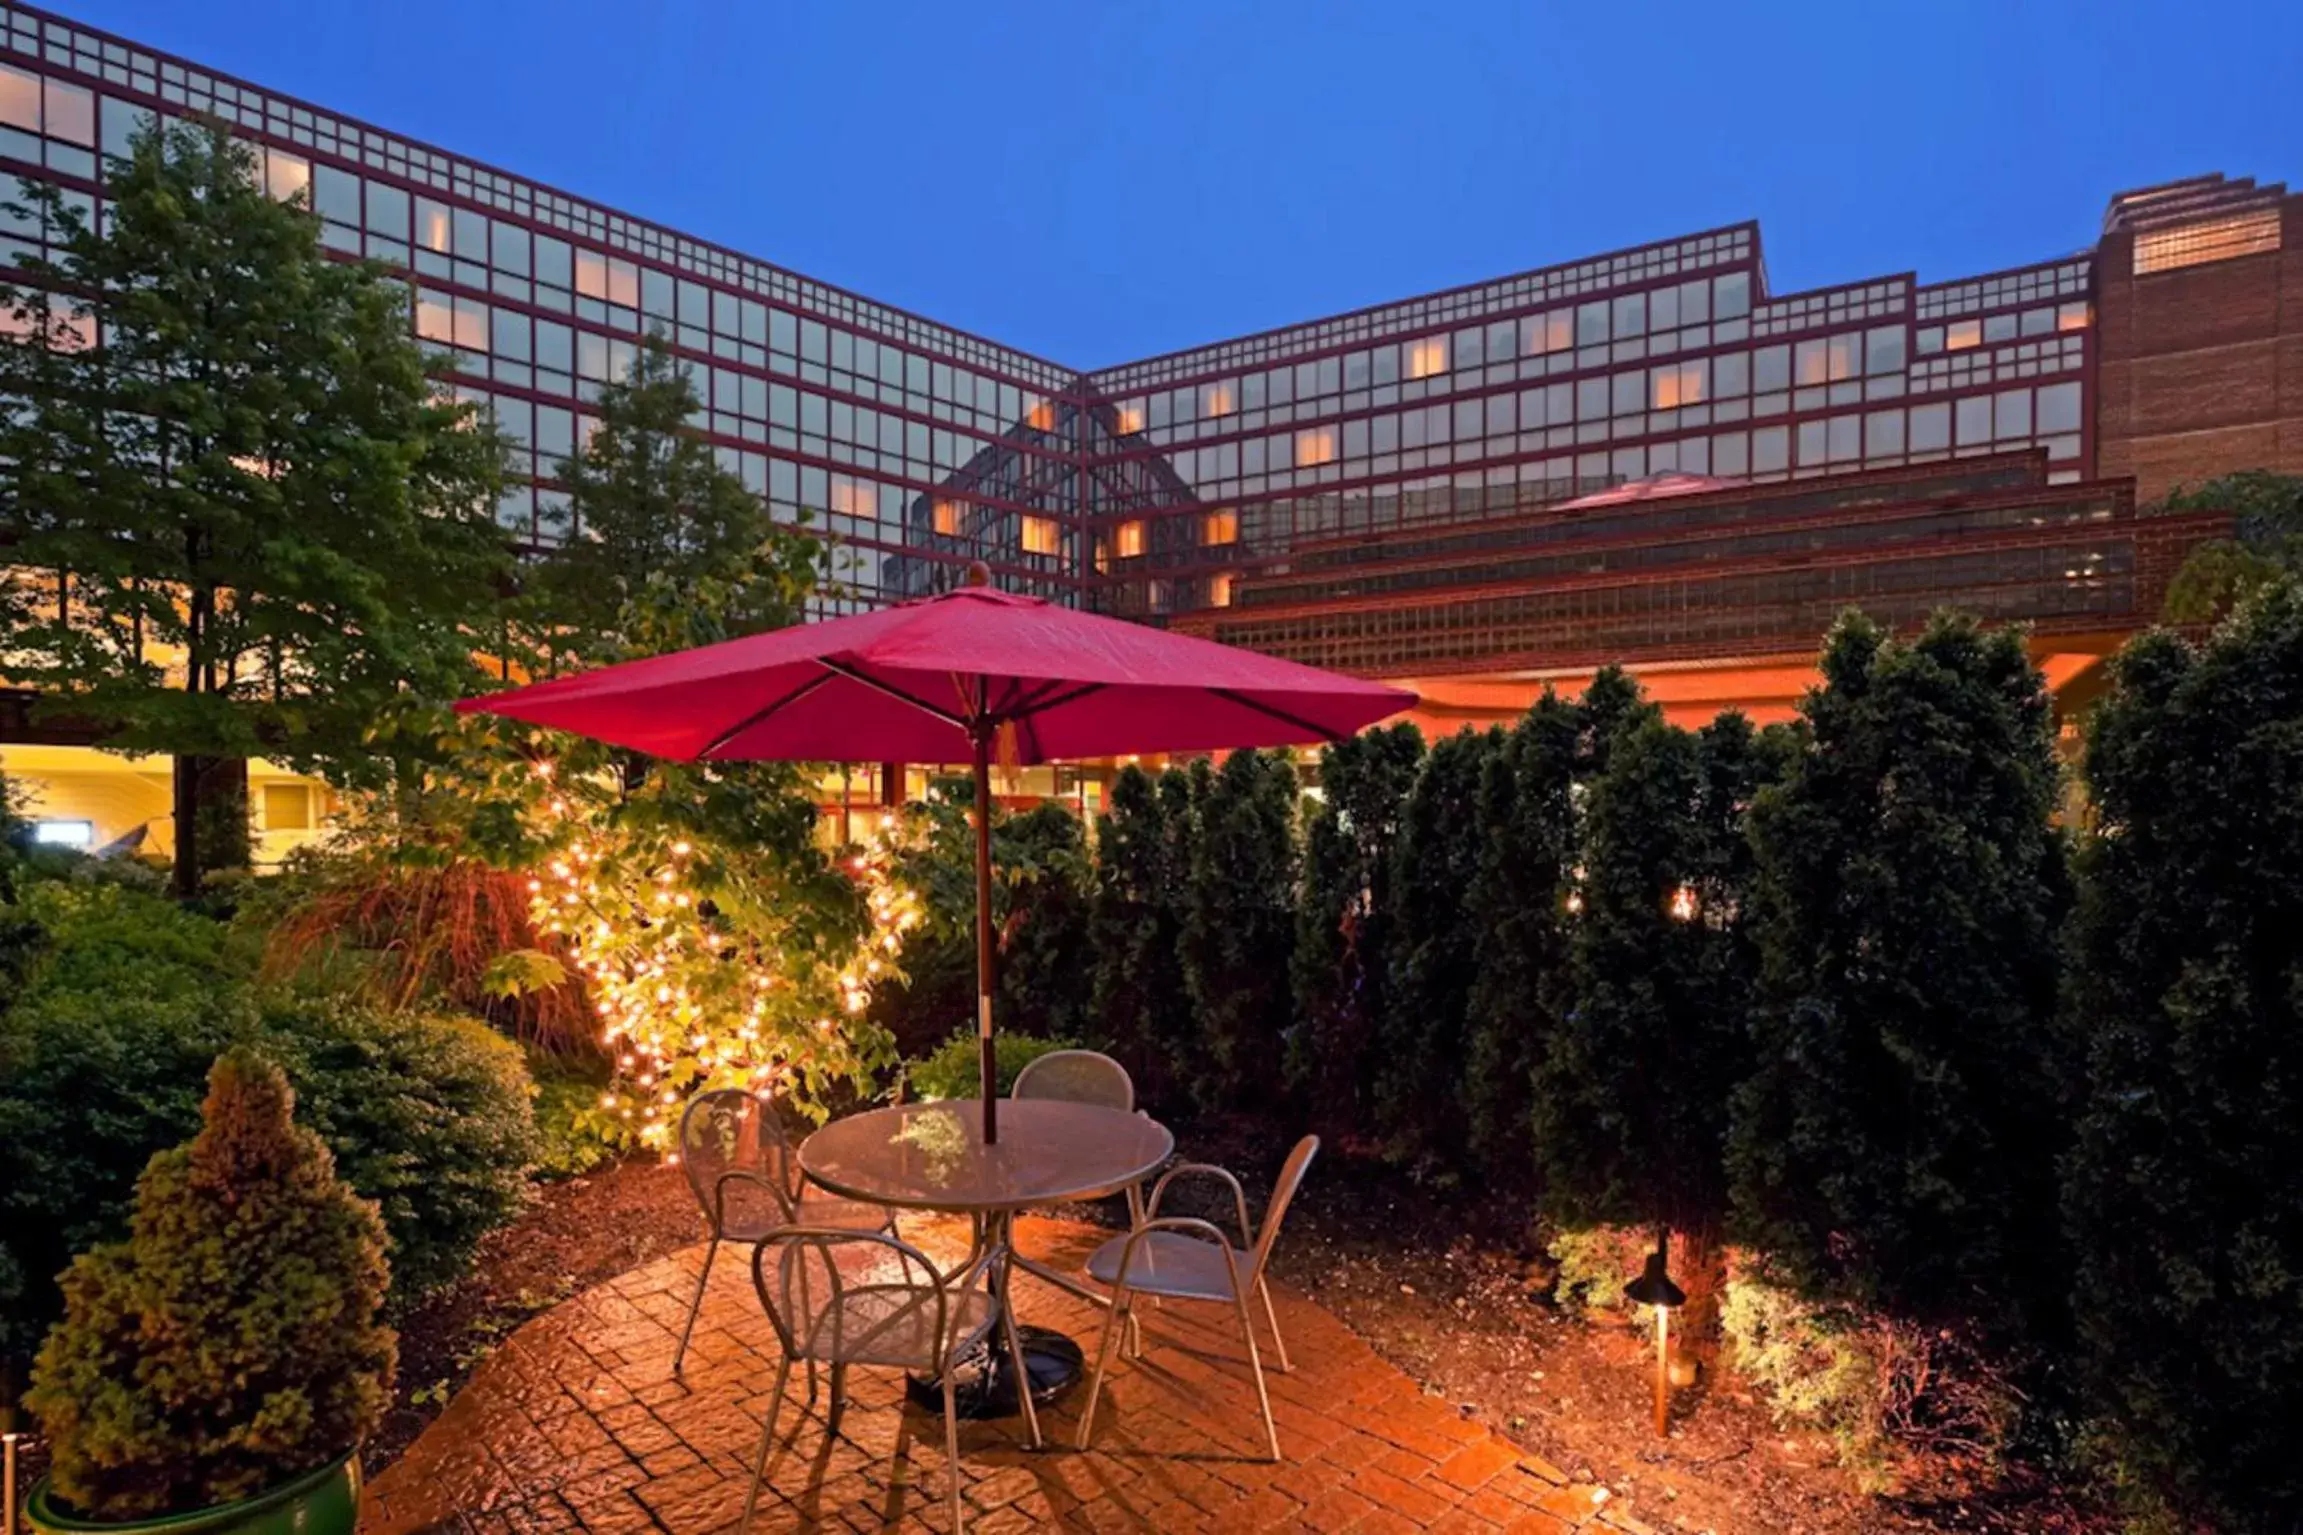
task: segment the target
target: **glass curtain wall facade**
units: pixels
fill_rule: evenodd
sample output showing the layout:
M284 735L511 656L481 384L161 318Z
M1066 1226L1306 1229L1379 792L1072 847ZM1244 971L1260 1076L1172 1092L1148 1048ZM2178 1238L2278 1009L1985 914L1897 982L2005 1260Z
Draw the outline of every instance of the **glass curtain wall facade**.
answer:
M1746 224L1104 371L1088 380L1108 406L1123 461L1163 459L1192 494L1185 505L1091 503L1087 518L1100 600L1122 613L1147 616L1227 606L1239 578L1282 561L1298 543L1382 534L1421 524L1470 521L1559 502L1623 481L1673 472L1763 482L2043 448L2058 482L2082 478L2089 464L2090 261L2083 257L1956 283L1921 286L1909 274L1798 295L1769 295L1757 226Z
M928 565L983 556L1001 570L1003 584L1073 601L1080 586L1078 411L1053 408L1077 375L1052 363L25 7L0 7L0 174L46 178L100 217L103 156L124 153L133 131L156 115L211 114L257 147L264 182L275 195L307 197L329 250L377 259L408 274L413 331L438 350L443 381L486 408L523 447L526 476L508 492L499 515L517 541L542 545L573 531L553 473L587 430L587 408L653 331L675 348L705 405L694 422L731 470L786 520L806 510L846 547L840 578L852 591L826 608L874 604L908 588ZM948 483L965 486L967 513L931 552L911 542L906 513ZM47 231L0 218L0 265L42 251ZM966 472L996 453L1000 473Z
M1767 482L2041 449L2058 483L2094 473L2094 261L2089 255L1933 286L1904 274L1795 295L1770 292L1757 225L1742 224L1085 374L26 7L0 5L0 173L45 177L100 215L103 159L155 114L213 114L257 147L270 189L308 198L330 250L373 257L406 273L412 330L438 350L443 383L491 409L527 455L500 515L517 541L540 546L574 532L553 471L586 433L587 410L653 331L675 348L704 402L695 420L727 466L787 520L807 512L848 550L838 610L941 589L981 557L1007 586L1150 620L1229 606L1241 580L1285 566L1297 545L1543 507L1628 480L1674 472ZM46 230L0 226L0 263L43 249Z

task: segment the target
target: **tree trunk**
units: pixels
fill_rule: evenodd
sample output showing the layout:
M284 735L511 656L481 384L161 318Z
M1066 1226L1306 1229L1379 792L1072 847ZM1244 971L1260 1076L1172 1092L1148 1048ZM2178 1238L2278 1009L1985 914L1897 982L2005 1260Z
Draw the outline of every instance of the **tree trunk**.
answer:
M175 757L172 777L175 844L172 885L176 898L187 901L201 892L205 874L217 869L243 867L250 861L248 766L244 758L182 755Z
M172 806L174 833L174 859L171 886L173 895L180 901L189 900L198 894L201 882L201 872L198 849L197 782L199 759L181 755L172 758Z

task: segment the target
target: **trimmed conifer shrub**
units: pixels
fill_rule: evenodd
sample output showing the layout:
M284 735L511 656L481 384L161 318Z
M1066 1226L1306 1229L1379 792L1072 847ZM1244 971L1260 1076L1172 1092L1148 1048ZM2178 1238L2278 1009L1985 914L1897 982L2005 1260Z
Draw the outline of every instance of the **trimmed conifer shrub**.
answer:
M2303 1417L2303 979L2303 598L2291 580L2268 588L2197 649L2163 632L2138 639L2114 662L2113 687L2092 718L2085 765L2099 819L2083 850L2068 1019L2086 1046L2085 1085L2065 1187L2083 1375L2111 1470L2137 1501L2174 1509L2183 1527L2267 1534L2303 1526L2303 1465L2293 1453L2294 1427Z
M1728 1151L1739 1239L1764 1255L1768 1271L1809 1297L1875 1303L1907 1318L1973 1317L1999 1330L2059 1301L2054 1167L2062 1143L2055 1013L2059 966L2056 933L2068 903L2063 837L2054 823L2059 781L2046 690L2019 633L1941 614L1907 644L1853 612L1836 624L1822 652L1823 683L1801 706L1812 737L1783 782L1759 793L1749 820L1757 861L1752 913L1763 964L1754 1071L1737 1094Z
M1582 840L1581 908L1572 924L1569 971L1573 1003L1549 1034L1535 1067L1533 1141L1547 1215L1567 1229L1621 1224L1715 1234L1725 1214L1725 1147L1730 1093L1751 1064L1747 1029L1758 965L1745 920L1753 862L1742 820L1757 788L1781 769L1783 737L1763 737L1732 711L1695 733L1649 717L1616 736L1605 770L1590 783Z
M378 1319L388 1279L383 1220L336 1175L332 1157L317 1135L293 1123L293 1094L282 1071L251 1051L236 1048L216 1060L198 1132L189 1143L155 1155L139 1181L130 1237L83 1253L65 1274L65 1316L40 1351L27 1401L50 1441L54 1492L81 1515L116 1521L189 1511L249 1497L322 1467L358 1446L382 1417L395 1359L395 1337Z
M1179 956L1181 887L1188 868L1188 800L1177 811L1187 823L1181 836L1169 823L1172 802L1182 797L1132 764L1117 774L1098 826L1089 910L1090 1004L1084 1028L1097 1045L1110 1051L1128 1070L1143 1101L1163 1104L1173 1095L1175 1060L1191 1019ZM1187 781L1182 774L1169 774L1179 787Z
M1467 1004L1460 1092L1469 1162L1491 1186L1522 1187L1536 1174L1529 1139L1534 1064L1569 1002L1566 904L1578 859L1575 784L1583 749L1584 712L1548 690L1506 736L1482 769L1477 812L1481 837L1477 866L1466 899L1465 919L1472 930L1474 973Z
M1421 733L1412 723L1369 731L1324 749L1320 775L1322 799L1306 828L1293 983L1297 1021L1288 1054L1288 1081L1307 1099L1318 1123L1337 1133L1359 1134L1370 1121L1371 1045L1390 1004L1393 860L1405 801L1424 757Z
M1187 1090L1201 1109L1216 1110L1267 1100L1282 1087L1285 1035L1293 1015L1289 979L1295 933L1296 827L1299 783L1292 759L1284 752L1233 752L1218 772L1195 764L1196 826L1184 896L1181 947L1185 980L1196 1020L1199 1045L1188 1063Z

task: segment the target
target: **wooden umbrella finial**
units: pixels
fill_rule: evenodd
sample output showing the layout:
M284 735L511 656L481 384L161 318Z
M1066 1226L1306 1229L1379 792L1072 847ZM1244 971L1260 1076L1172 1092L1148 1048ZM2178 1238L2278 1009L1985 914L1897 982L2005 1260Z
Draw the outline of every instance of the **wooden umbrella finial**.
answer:
M989 588L992 584L992 576L988 564L984 561L979 559L970 561L964 573L962 584L967 587Z

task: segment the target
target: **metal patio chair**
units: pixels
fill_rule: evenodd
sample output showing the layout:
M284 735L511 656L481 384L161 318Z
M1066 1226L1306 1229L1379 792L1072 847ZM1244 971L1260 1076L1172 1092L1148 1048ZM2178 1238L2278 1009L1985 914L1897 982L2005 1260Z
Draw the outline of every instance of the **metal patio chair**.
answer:
M1260 1298L1283 1374L1291 1369L1266 1282L1268 1262L1287 1211L1319 1146L1318 1137L1306 1136L1293 1147L1270 1194L1260 1233L1250 1224L1244 1190L1231 1172L1209 1164L1181 1164L1169 1170L1153 1188L1145 1221L1127 1235L1106 1241L1087 1261L1089 1275L1112 1287L1111 1306L1075 1443L1084 1450L1089 1444L1096 1408L1121 1318L1130 1318L1136 1296L1231 1303L1237 1314L1254 1378L1272 1460L1280 1460L1278 1437L1247 1299L1251 1291ZM1193 1217L1163 1217L1159 1213L1165 1193L1176 1179L1187 1176L1213 1177L1232 1191L1242 1242L1235 1248L1215 1223Z
M1100 1052L1083 1049L1061 1049L1036 1057L1020 1070L1009 1094L1012 1099L1047 1099L1089 1104L1130 1112L1136 1110L1132 1077L1118 1061ZM1142 1225L1144 1214L1141 1184L1125 1189L1131 1228Z
M878 1233L793 1226L766 1234L756 1243L752 1265L754 1286L783 1350L739 1532L748 1531L769 1467L776 1426L794 1362L827 1364L832 1374L825 1432L836 1434L844 1405L846 1370L851 1365L883 1366L941 1378L954 1535L964 1528L954 1377L957 1358L985 1339L1000 1317L987 1277L995 1254L983 1253L948 1283L925 1254L894 1237Z
M895 1232L893 1212L883 1206L831 1196L808 1185L773 1104L748 1090L722 1089L699 1094L682 1113L678 1140L679 1160L711 1231L707 1255L675 1355L674 1374L679 1375L721 1243L751 1244L776 1231L796 1225L828 1229Z

